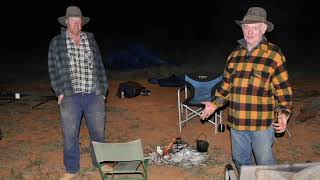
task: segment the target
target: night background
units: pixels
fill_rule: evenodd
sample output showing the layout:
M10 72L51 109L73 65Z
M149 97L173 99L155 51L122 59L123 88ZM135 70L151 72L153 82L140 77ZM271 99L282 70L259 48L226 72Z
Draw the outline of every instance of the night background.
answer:
M83 15L91 18L90 22L84 26L82 30L93 32L100 48L103 59L108 58L109 53L115 49L125 47L129 44L140 44L166 61L181 63L190 63L205 67L207 63L214 64L219 64L219 68L222 68L228 55L237 45L236 41L242 37L241 29L235 24L234 20L241 20L250 6L260 6L266 8L268 15L268 20L274 24L275 28L271 33L267 33L268 40L280 47L286 56L289 71L304 73L316 72L318 63L316 54L319 49L318 40L318 32L316 25L319 21L318 10L315 4L304 1L234 1L230 0L222 1L182 2L170 1L85 1L76 0L72 1L59 1L41 2L26 1L17 3L13 2L3 3L1 7L2 25L1 61L2 77L8 77L0 81L5 82L21 78L14 73L21 70L33 72L31 74L27 73L25 77L40 71L46 71L48 46L51 38L59 33L61 27L57 20L59 16L64 16L66 8L70 5L76 5L80 7Z

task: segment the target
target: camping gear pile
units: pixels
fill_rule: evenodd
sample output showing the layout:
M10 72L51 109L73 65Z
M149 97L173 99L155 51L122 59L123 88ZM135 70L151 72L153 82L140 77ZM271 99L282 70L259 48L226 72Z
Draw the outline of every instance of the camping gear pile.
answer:
M120 99L127 98L133 98L140 95L145 96L149 96L151 94L150 90L148 90L143 86L139 83L132 81L125 81L127 82L120 83L118 87L117 94L117 95Z

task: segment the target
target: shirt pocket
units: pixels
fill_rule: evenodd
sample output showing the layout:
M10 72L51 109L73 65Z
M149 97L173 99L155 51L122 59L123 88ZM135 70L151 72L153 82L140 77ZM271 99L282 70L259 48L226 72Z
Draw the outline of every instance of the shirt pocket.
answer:
M230 87L233 88L245 88L249 85L248 84L250 73L247 72L240 69L233 69L230 74L230 79L229 77L230 83Z
M249 85L255 88L262 88L268 90L270 85L270 76L268 72L260 71L256 70L252 70L250 74Z

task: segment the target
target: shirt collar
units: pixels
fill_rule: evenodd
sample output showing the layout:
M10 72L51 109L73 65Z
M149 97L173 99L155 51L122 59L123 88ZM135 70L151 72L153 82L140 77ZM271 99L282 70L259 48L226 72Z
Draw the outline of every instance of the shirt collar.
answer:
M80 43L83 43L86 39L86 37L84 33L82 32L80 32ZM66 30L65 32L66 37L69 41L73 42L71 39L71 38L67 32Z
M252 49L260 49L264 51L268 51L268 42L266 37L264 36L261 41L257 44L257 46ZM243 38L239 40L238 39L238 43L239 43L241 48L243 48L247 49L246 46L247 48L247 43L245 39Z

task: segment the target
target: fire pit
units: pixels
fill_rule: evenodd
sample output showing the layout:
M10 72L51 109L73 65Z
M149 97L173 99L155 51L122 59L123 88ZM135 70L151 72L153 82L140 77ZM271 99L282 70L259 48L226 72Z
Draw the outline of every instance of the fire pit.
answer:
M152 164L153 163L160 165L163 164L168 165L181 166L179 167L189 168L197 166L205 166L209 156L207 152L199 152L191 147L187 144L174 144L172 148L171 152L163 156L161 151L162 147L158 146L157 147L157 151L155 152L149 153L149 157L150 161L148 161Z

